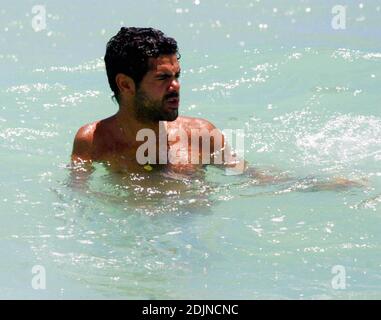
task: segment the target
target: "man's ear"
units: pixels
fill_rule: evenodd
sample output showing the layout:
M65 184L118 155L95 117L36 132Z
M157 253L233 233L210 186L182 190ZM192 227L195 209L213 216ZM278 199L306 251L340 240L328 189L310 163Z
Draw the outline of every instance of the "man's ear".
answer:
M131 96L135 95L136 91L135 84L134 80L130 77L122 73L118 73L115 78L116 83L119 90L120 94L125 94L129 96Z

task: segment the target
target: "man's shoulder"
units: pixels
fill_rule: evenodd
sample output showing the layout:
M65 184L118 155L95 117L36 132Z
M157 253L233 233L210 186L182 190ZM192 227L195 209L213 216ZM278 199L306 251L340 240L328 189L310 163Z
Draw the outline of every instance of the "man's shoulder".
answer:
M95 130L96 130L98 125L100 121L96 121L91 123L90 123L83 126L79 128L75 136L74 142L88 143L89 144L93 142Z
M95 122L87 124L79 128L75 136L74 140L72 156L73 159L90 160L92 159L92 152L94 141L94 133L98 125L99 121L95 121Z
M174 125L175 132L178 128L179 129L185 130L191 143L193 143L192 141L202 138L202 140L206 139L209 140L209 144L207 144L210 148L209 154L212 154L218 150L219 151L225 143L225 138L223 134L213 123L208 120L202 118L186 117L177 117L179 118L175 121L179 121L177 125Z
M79 128L75 137L77 139L91 139L97 126L99 122L100 121L96 121L91 123L86 124Z
M216 129L215 125L208 120L201 118L192 117L186 116L179 116L178 118L173 125L176 126L180 126L186 130L197 129L199 130L206 129L210 131Z

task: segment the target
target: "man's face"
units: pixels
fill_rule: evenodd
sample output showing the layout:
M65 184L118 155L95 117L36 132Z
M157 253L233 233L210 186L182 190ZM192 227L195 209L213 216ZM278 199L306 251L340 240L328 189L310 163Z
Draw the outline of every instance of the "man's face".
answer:
M156 58L150 58L149 63L150 68L142 80L134 98L135 110L137 119L144 121L174 121L178 116L180 86L179 82L180 68L178 60L175 54L173 55L163 55Z

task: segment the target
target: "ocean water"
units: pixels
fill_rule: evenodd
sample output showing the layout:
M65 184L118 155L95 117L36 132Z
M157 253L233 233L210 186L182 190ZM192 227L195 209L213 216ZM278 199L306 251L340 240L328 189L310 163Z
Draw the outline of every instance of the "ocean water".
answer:
M381 1L340 1L346 8L346 29L335 30L332 26L334 1L245 1L241 0L115 1L106 4L99 1L45 1L46 27L37 33L32 27L33 7L40 2L2 0L0 11L0 298L33 299L109 298L128 299L381 299L381 109ZM169 177L150 175L111 175L102 165L97 165L88 183L89 191L85 194L70 186L71 173L68 167L74 134L81 125L106 117L116 112L117 106L112 102L102 59L107 40L123 26L153 26L176 38L180 46L182 71L181 114L209 119L220 129L243 129L245 133L245 158L257 169L286 174L296 179L288 182L262 185L247 176L226 176L223 171L208 166L203 177ZM311 188L314 183L340 177L361 182L361 186L322 191ZM45 289L36 290L32 284L37 274L32 272L33 266L41 266L46 273Z

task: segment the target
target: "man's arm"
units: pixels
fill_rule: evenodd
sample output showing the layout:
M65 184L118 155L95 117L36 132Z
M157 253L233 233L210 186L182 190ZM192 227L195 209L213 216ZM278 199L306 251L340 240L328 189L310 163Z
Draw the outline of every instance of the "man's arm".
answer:
M74 139L73 148L71 158L73 164L88 162L92 162L92 158L93 132L89 126L91 125L87 125L80 128L77 133Z
M256 180L257 183L262 184L267 184L283 182L296 182L300 185L300 180L306 180L307 185L300 188L296 188L296 190L307 191L337 191L357 187L363 187L366 185L365 181L353 181L340 177L335 177L324 181L320 181L315 178L312 182L307 179L298 179L292 178L282 173L277 174L274 172L270 174L262 170L250 166L248 162L242 158L239 157L236 153L232 152L230 147L226 142L222 132L215 127L212 123L207 122L206 126L210 131L217 130L223 142L222 147L217 144L213 143L213 138L211 142L212 156L214 157L220 153L222 153L224 161L223 166L227 175L237 175L244 174Z
M73 148L71 156L71 167L70 180L69 185L76 189L87 190L87 183L88 179L93 171L92 160L93 138L93 131L91 125L87 125L80 128L77 133L74 139Z
M210 159L210 163L214 165L225 169L225 173L228 175L236 175L243 174L248 167L248 162L243 159L243 157L239 157L236 152L233 151L227 142L226 138L222 132L215 125L208 121L204 119L203 128L206 128L209 133L210 141Z

